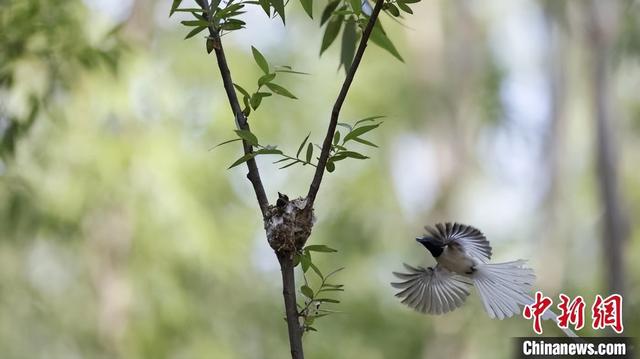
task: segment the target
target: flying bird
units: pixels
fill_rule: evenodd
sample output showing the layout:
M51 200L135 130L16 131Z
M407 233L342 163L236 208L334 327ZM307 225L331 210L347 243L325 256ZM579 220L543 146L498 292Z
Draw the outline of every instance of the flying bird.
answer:
M489 242L481 231L471 226L455 223L440 223L433 226L424 226L428 233L415 239L427 249L437 262L436 266L427 268L415 267L405 264L408 273L393 272L401 281L390 284L400 290L395 296L402 298L402 303L422 313L435 314L443 314L461 307L470 293L471 287L475 287L481 298L485 310L492 319L503 319L521 313L520 306L531 305L534 301L530 294L535 280L535 275L532 269L525 266L526 260L518 260L500 263L490 263L492 249ZM548 310L542 318L557 321L557 315ZM560 328L570 337L576 336L571 330Z

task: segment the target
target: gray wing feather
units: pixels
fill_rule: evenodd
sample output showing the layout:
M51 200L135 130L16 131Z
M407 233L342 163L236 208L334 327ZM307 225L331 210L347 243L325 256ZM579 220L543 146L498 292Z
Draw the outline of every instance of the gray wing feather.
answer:
M490 260L492 253L492 249L488 241L481 231L471 226L457 223L446 222L448 223L437 223L434 227L428 226L424 226L430 235L444 244L448 244L453 242L459 244L467 254L485 263Z
M403 264L409 273L402 273L394 272L395 276L402 280L401 282L395 282L390 284L395 288L400 290L395 296L403 299L401 302L419 312L433 314L441 314L449 312L459 307L463 304L470 292L469 291L472 284L468 278L450 272L445 269L438 266L432 268L414 267Z

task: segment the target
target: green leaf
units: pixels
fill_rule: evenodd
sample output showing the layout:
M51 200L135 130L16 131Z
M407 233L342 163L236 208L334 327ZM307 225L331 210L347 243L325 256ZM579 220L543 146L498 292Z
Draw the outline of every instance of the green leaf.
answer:
M313 147L312 143L309 143L307 147L306 156L306 162L309 163L310 163L312 158L313 152Z
M250 101L251 107L255 110L258 108L261 102L263 97L258 94L259 93L254 93L251 97Z
M359 120L355 122L354 127L356 127L361 123L371 121L382 118L387 117L383 115L375 115L377 116L372 116Z
M263 55L254 47L252 45L252 51L254 59L257 64L262 70L265 74L269 74L269 65L267 61Z
M380 47L387 51L395 57L402 62L404 62L402 57L397 50L391 41L387 36L381 26L377 22L373 29L370 37L371 41Z
M186 35L185 39L188 39L196 35L208 27L206 26L198 26L200 27L196 27L192 30Z
M392 15L395 17L398 17L400 14L399 9L393 4L388 4L388 6L387 11Z
M397 6L403 11L410 14L413 14L413 12L411 8L407 5L401 2L397 2Z
M344 270L344 266L333 271L324 277L327 279L341 271ZM334 287L343 287L343 285L334 285ZM324 285L331 286L330 284L326 284Z
M353 11L356 15L360 14L361 10L361 0L349 0L349 3Z
M310 133L309 133L302 142L296 154L296 158L299 158L299 156L306 143L310 136Z
M203 26L208 26L208 22L207 21L199 20L184 20L186 21L181 21L181 25L182 24L186 26L198 26L196 27Z
M294 160L293 162L279 168L280 169L284 169L294 165L300 162L299 160Z
M312 331L317 332L319 331L315 328L310 326L307 326L305 327L307 331Z
M307 285L303 285L300 289L302 294L309 298L309 299L313 299L314 294L312 289L308 286Z
M230 166L227 168L230 169L239 165L253 158L258 154L254 152L254 153L245 154L237 160Z
M172 16L175 11L177 11L178 8L182 1L183 0L173 0L172 6L171 7L169 16Z
M234 87L245 97L250 97L250 94L243 88L239 85L234 83Z
M253 146L259 145L258 144L258 140L256 136L254 134L247 130L234 130L234 131L238 136L239 137L243 139Z
M306 273L311 263L311 257L308 251L305 251L301 256L301 265L304 273Z
M320 51L320 55L332 44L337 37L339 33L340 29L342 25L342 17L334 17L329 22L326 27L323 37Z
M271 16L270 11L270 5L269 0L258 0L259 3L263 10L269 17Z
M311 262L309 262L309 265L314 271L321 279L325 279L324 278L322 274L317 266Z
M233 138L235 139L228 140L220 143L210 148L209 150L212 150L220 146L233 142L243 140L240 138Z
M303 75L311 75L308 73L304 72L296 71L289 69L276 69L275 72L283 73L287 73Z
M329 253L338 252L338 251L325 245L309 245L305 247L305 250L312 251Z
M353 139L353 140L362 144L377 148L378 146L375 144L369 141L362 139L358 137L357 137Z
M280 155L283 154L282 151L275 148L263 148L259 150L254 153L261 155L276 154Z
M366 159L370 158L357 152L351 151L342 151L344 152L340 152L339 154L349 158L360 159Z
M370 131L380 126L380 123L377 124L364 126L363 126L356 128L352 131L347 134L344 138L343 143L345 143Z
M235 4L229 5L223 9L216 12L214 18L218 19L222 19L235 16L245 12L239 12L238 10L242 9L245 5L241 3L237 3Z
M273 7L276 12L281 18L283 22L284 25L285 21L285 8L284 1L282 0L270 0L271 3Z
M313 18L313 0L300 0L300 2L304 10L310 18Z
M328 3L323 12L321 16L321 20L320 24L321 26L330 18L333 13L334 10L336 9L340 2L340 0L335 0L329 3Z
M211 38L207 38L206 43L206 49L207 53L211 53L214 49L215 45L215 40Z
M346 123L338 122L337 125L345 128L349 129L349 131L352 131L353 129L354 128L350 125Z
M340 142L341 135L339 131L336 131L334 134L333 140L333 144L336 145Z
M335 168L335 165L333 160L329 159L326 164L326 170L330 173L334 172Z
M267 83L271 82L276 76L276 74L274 73L270 73L260 77L258 81L258 86L260 87Z
M295 99L297 99L297 97L283 87L277 84L273 83L266 83L265 85L273 92L279 95L290 98Z
M346 22L344 27L342 39L341 54L341 63L344 67L346 73L351 67L356 50L357 36L356 29L356 25L354 20L351 19Z
M338 300L327 298L321 298L319 299L314 299L317 301L321 302L336 303L336 304L341 302Z

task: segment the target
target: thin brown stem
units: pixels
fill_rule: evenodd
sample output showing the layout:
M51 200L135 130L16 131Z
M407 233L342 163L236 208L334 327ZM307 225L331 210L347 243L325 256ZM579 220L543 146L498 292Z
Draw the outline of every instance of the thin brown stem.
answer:
M220 37L218 31L213 26L209 26L209 31L210 37L214 42L214 50L216 57L219 70L223 81L223 85L232 111L237 125L241 129L251 131L246 117L243 113L236 94L233 82ZM261 180L258 167L254 158L247 161L248 170L247 177L252 184L263 217L265 218L269 204L267 196ZM208 20L208 12L209 4L208 0L198 0L198 4L204 9L204 15ZM254 152L252 146L243 139L243 145L244 153L247 154Z
M345 100L358 68L361 61L370 36L383 5L384 0L377 0L376 4L364 31L357 50L352 64L346 76L338 96L334 104L327 132L323 144L317 167L307 195L308 200L307 205L312 207L320 187L330 153L332 142L338 121L340 111Z
M304 357L302 342L302 329L299 322L299 315L297 309L296 294L296 290L293 259L289 253L277 253L280 264L282 274L283 290L283 294L288 332L291 353L292 359L303 359Z

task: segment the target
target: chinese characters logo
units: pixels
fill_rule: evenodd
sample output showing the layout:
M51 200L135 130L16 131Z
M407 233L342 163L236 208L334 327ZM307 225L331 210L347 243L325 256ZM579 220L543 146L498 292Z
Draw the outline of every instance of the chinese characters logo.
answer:
M591 314L592 320L591 325L593 329L603 329L610 327L617 333L623 333L622 312L622 296L618 294L613 294L605 298L600 295L596 295L595 300L591 308ZM557 325L561 328L568 328L569 325L573 325L575 330L579 330L583 328L585 324L585 310L586 304L584 298L580 296L575 297L573 300L564 294L559 294L560 302L557 306L561 313L557 318ZM543 334L541 322L542 319L549 319L552 317L545 317L545 312L553 305L553 300L538 291L532 304L525 306L523 310L523 317L527 319L533 319L533 329L538 334Z

